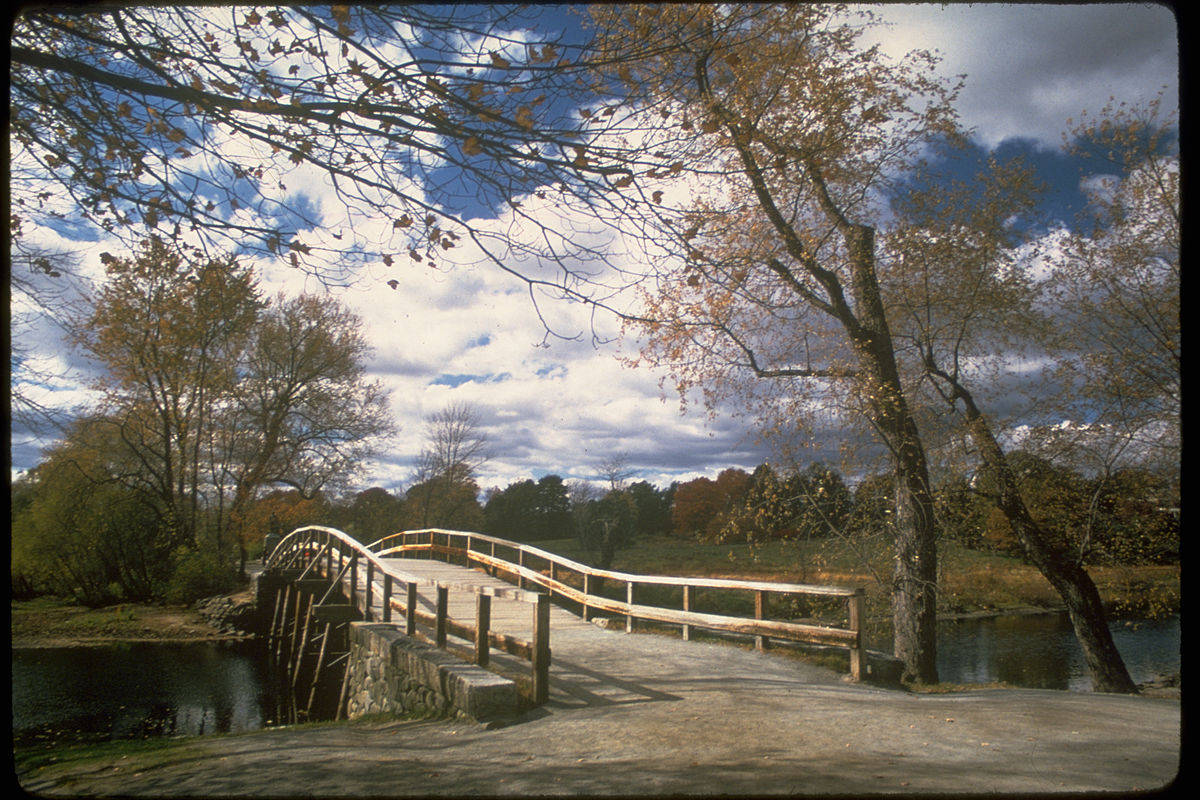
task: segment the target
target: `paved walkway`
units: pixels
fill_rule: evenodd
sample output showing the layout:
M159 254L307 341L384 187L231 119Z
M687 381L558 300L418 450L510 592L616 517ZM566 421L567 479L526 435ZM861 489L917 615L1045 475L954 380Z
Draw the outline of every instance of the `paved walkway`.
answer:
M116 794L138 796L348 796L859 795L866 794L1128 792L1160 788L1172 782L1180 765L1181 718L1179 700L1034 690L986 690L941 695L915 694L847 683L835 673L779 655L726 645L604 630L556 608L552 611L551 701L516 723L496 730L465 722L381 722L267 730L239 736L197 739L182 747L133 756L110 765L62 764L22 778L23 788L38 794ZM518 626L532 622L528 606L510 619L498 601L492 610L497 629L519 636ZM407 569L440 573L447 564L413 561ZM474 612L452 599L449 613L470 620Z

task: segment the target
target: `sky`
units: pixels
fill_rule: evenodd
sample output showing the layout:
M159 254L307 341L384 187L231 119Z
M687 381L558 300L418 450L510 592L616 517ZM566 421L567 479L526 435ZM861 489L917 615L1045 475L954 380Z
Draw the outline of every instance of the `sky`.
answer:
M711 418L693 403L685 413L663 373L626 367L619 357L632 355L629 344L594 340L591 327L614 338L619 331L611 320L591 318L585 308L546 302L535 309L525 285L486 267L433 271L386 272L381 264L365 264L357 282L336 294L361 316L373 351L368 373L388 386L398 433L380 445L378 458L365 465L357 485L403 489L411 479L414 461L424 442L424 418L453 402L476 408L493 457L480 470L479 485L486 488L553 473L568 479L597 480L601 462L622 456L636 477L663 486L736 466L749 470L773 456L756 438L752 423L726 408ZM1068 119L1101 109L1110 98L1143 103L1163 91L1175 98L1179 89L1176 21L1167 7L1151 5L889 5L879 12L891 25L879 42L891 54L917 48L938 50L945 75L967 75L958 109L980 149L1026 154L1054 181L1051 212L1067 217L1082 201L1078 177L1059 150ZM41 395L48 404L64 406L88 399L82 384L90 367L64 345L53 328L39 325L25 344L49 371L66 371L70 377L47 385ZM82 273L100 276L99 253L112 245L84 228L57 232L56 237L79 253ZM265 292L326 291L280 264L259 264ZM34 465L46 440L14 423L11 454L14 473ZM812 457L837 462L837 431L826 431L815 444ZM547 337L539 311L557 331L582 334L578 340ZM312 197L316 209L328 198ZM399 277L393 289L384 280Z

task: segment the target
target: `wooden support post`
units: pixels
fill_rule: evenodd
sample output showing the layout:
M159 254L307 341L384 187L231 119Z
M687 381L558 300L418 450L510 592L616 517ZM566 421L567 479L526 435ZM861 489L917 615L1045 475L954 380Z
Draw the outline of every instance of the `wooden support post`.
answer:
M684 611L689 613L692 609L692 597L693 587L685 585L683 588L683 595L682 602ZM690 640L692 627L689 623L682 626L682 637L685 641Z
M551 655L550 646L550 610L549 595L538 595L533 623L534 646L532 663L533 693L533 702L537 705L545 704L549 696L549 671Z
M863 658L861 620L863 589L855 589L855 594L848 598L848 608L849 626L856 634L855 642L850 649L850 675L853 680L858 681L862 679Z
M436 588L435 631L435 642L437 647L445 649L447 637L448 588L439 584Z
M523 550L518 550L518 566L524 567L525 563L525 554ZM525 588L525 579L522 573L518 573L518 588Z
M268 651L273 647L277 633L277 619L279 615L282 600L284 593L277 588L275 592L275 601L271 624L268 631L267 647Z
M285 588L284 593L283 606L280 621L279 630L275 644L275 655L277 663L282 657L284 644L286 636L286 630L288 615L288 609L292 594L292 588L289 583Z
M351 606L357 608L358 568L358 553L352 553L349 560L350 588L349 597Z
M628 606L632 606L634 602L634 582L630 580L625 583L627 583L626 596L626 602ZM626 616L626 633L631 633L633 630L633 617L632 610L628 609Z
M312 707L316 696L317 688L325 658L329 639L331 635L332 623L326 623L324 629L324 633L315 668L312 684L311 683L306 709L306 716L310 716Z
M291 684L294 691L297 685L302 663L308 635L309 625L312 619L312 611L313 597L308 594L307 601L307 612L305 615L303 630L296 647Z
M372 610L373 594L374 566L372 561L368 559L367 563L365 587L364 616L365 621L374 621L374 615Z
M758 589L755 593L755 620L763 620L765 612L765 592ZM756 649L761 650L767 649L769 640L767 636L759 634L756 638Z
M489 663L491 603L492 597L480 592L476 595L477 601L476 606L475 655L475 663L480 666L486 667Z
M335 721L342 719L343 713L348 713L346 708L348 688L351 666L349 654L345 660L346 665L340 690L335 713Z
M294 643L300 628L300 622L302 614L301 610L303 601L303 596L298 588L295 594L295 614L291 628L289 640L289 649Z
M490 542L490 555L492 559L495 559L496 553L496 546L495 542ZM491 576L495 577L497 571L495 565L489 565L488 570Z
M392 613L391 600L393 588L393 579L390 573L385 572L383 582L383 607L382 618L384 622L390 622L392 618Z
M591 578L590 574L585 572L583 575L583 592L586 598L591 595ZM586 621L590 621L591 611L590 607L585 599L583 606L583 619Z
M415 635L416 631L416 622L417 600L418 596L416 583L408 582L406 585L406 601L405 605L406 625L406 635L411 636Z

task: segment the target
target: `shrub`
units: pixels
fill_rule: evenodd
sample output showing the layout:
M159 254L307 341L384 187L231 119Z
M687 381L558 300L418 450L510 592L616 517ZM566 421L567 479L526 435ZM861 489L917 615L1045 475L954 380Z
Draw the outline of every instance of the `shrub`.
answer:
M224 563L212 552L185 551L177 557L175 569L168 583L166 594L166 601L174 603L189 604L199 599L232 591L237 585L235 572L232 566Z

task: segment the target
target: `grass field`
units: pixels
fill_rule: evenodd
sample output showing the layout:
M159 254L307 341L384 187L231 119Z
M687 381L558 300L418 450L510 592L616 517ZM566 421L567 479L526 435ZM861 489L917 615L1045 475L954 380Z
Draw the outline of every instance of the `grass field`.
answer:
M652 575L685 575L738 578L863 587L867 596L867 615L885 618L889 612L889 580L891 572L891 553L887 543L881 540L850 545L836 539L801 542L770 542L757 545L741 544L706 544L670 537L645 538L617 552L612 570ZM1013 557L969 549L948 540L939 545L939 614L950 615L1029 608L1059 608L1061 600L1035 567ZM1152 617L1180 611L1180 569L1178 565L1098 566L1088 569L1113 616ZM592 562L592 555L571 538L533 543L538 547L584 563Z

